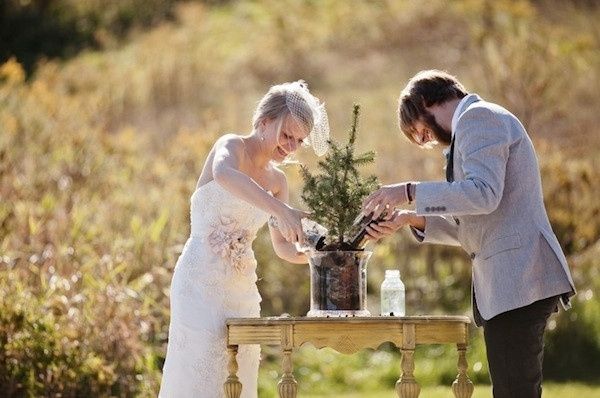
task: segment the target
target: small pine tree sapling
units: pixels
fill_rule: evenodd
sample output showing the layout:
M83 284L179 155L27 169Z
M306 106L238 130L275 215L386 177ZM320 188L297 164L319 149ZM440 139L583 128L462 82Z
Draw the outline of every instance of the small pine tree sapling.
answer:
M357 227L354 222L361 210L362 202L367 195L379 187L377 176L362 177L357 168L374 162L375 154L374 150L356 155L355 144L357 135L360 106L356 103L353 108L352 124L348 134L348 141L343 145L339 144L332 140L329 141L330 148L325 158L318 163L319 174L311 174L305 165L301 167L301 173L304 181L304 185L301 197L313 213L311 218L328 229L329 233L327 244L323 250L357 250L351 243L358 243L348 241L351 236L357 232Z

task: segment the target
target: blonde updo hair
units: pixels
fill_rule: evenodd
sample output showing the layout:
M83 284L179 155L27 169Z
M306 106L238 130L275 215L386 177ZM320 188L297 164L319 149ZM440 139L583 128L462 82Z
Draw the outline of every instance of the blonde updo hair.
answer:
M301 123L310 132L313 128L314 124L313 115L313 110L306 100L300 95L298 95L299 89L308 92L307 84L302 80L294 82L281 84L272 86L267 93L259 102L253 116L253 129L258 129L260 122L265 119L283 120L286 116L290 115L294 117L295 121ZM294 106L290 106L292 97Z

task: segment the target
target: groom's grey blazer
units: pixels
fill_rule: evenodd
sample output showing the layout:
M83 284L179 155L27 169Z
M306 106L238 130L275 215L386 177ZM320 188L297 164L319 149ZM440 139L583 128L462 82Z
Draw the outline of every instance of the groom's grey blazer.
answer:
M562 295L563 306L568 307L568 297L576 292L566 259L551 227L544 207L538 162L532 143L524 128L517 118L504 108L482 100L476 95L470 95L462 107L454 133L453 182L424 182L416 185L416 213L427 217L423 242L459 245L471 256L473 267L473 286L477 307L483 319L488 320L496 315L551 296Z

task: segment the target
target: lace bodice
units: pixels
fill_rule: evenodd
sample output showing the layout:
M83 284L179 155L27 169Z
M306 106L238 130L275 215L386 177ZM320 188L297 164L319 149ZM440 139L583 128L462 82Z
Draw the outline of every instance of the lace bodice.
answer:
M195 190L191 198L191 236L200 239L211 247L213 253L230 261L233 267L239 272L243 273L246 267L247 257L252 256L251 245L256 236L256 232L267 220L268 214L251 204L235 196L213 180Z
M209 234L214 230L215 226L222 225L235 224L236 228L245 231L249 234L249 238L254 238L258 229L267 221L268 217L267 213L247 202L239 198L224 188L213 180L199 187L191 196L191 236L204 237ZM231 225L229 229L233 229L233 225Z

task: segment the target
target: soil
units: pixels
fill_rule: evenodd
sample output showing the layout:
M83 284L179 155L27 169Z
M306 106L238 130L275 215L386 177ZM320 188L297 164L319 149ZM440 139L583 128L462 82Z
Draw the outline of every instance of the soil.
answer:
M346 242L342 242L341 244L337 242L333 243L331 243L321 247L321 248L317 247L317 250L322 251L356 251L357 249L353 247L350 243Z
M311 274L313 290L313 299L317 309L324 310L360 310L361 304L361 258L356 252L342 251L330 251L328 256L313 259L313 271Z

